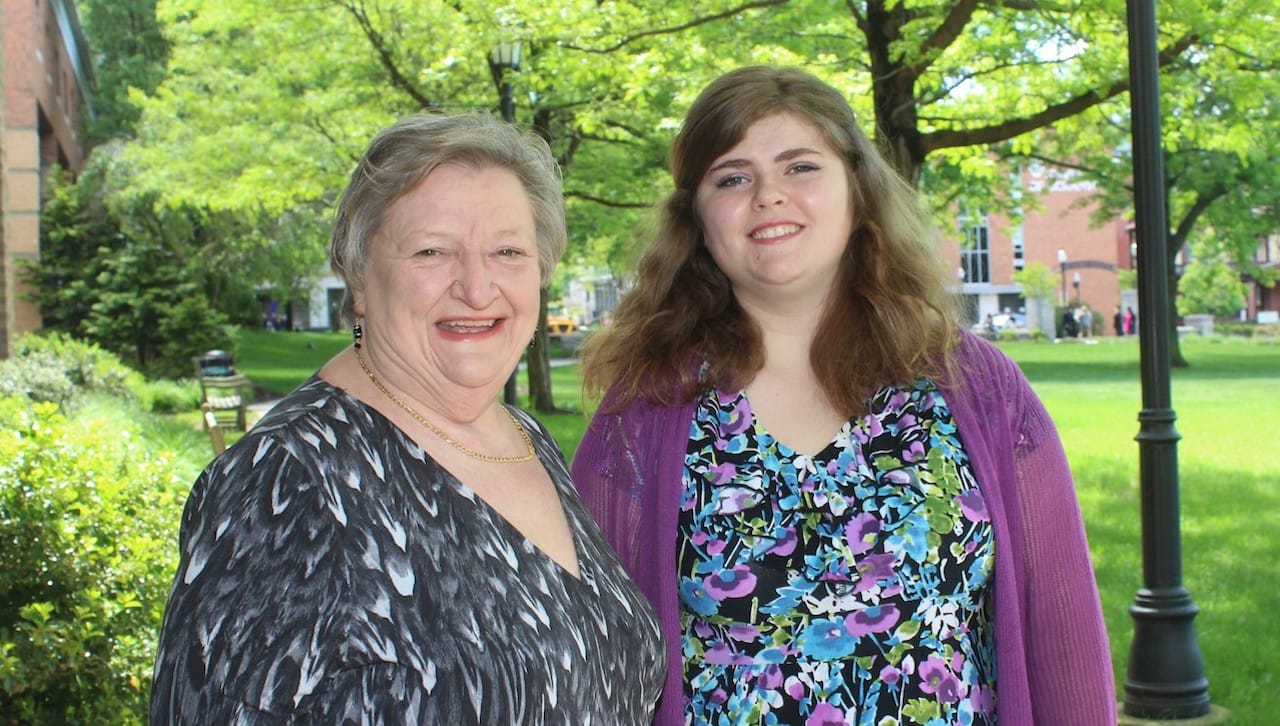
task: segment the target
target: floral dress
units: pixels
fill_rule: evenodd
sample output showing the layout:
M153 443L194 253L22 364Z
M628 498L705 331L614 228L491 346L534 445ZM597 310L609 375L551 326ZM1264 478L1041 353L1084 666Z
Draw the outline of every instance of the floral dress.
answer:
M682 642L689 724L752 724L979 725L995 723L995 669L991 619L994 538L986 507L942 393L928 380L886 388L872 398L868 415L845 423L827 447L810 458L771 437L754 419L746 394L708 391L700 399L690 432L680 516L679 565Z

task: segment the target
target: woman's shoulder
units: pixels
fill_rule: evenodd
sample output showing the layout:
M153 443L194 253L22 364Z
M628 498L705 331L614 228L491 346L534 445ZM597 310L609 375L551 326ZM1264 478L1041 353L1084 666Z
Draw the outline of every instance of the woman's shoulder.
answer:
M957 342L951 353L950 374L954 379L952 388L962 392L970 392L976 395L984 395L1002 391L1017 391L1025 384L1025 377L1017 363L994 343L970 331L961 329L959 333Z

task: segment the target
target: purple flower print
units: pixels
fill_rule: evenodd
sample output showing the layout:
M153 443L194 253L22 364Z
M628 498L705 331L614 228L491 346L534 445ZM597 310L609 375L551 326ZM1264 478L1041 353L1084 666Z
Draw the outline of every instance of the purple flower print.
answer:
M920 461L925 457L925 450L922 442L918 441L912 441L907 450L902 452L902 458L904 462L913 463Z
M712 484L715 486L720 486L732 480L737 475L737 468L733 463L729 462L722 463L713 465L709 470L715 474Z
M888 632L898 623L901 614L895 605L882 605L880 606L872 606L856 611L845 616L844 625L847 631L852 635L860 638L872 633L881 633Z
M729 627L726 634L732 639L741 642L753 642L760 636L760 631L756 626L745 624L736 624Z
M772 690L779 688L783 682L783 677L782 672L779 666L775 664L770 664L763 669L756 678L756 683L761 689Z
M722 515L729 515L738 513L755 505L758 501L758 493L752 490L738 487L728 487L716 492L717 505L715 510Z
M718 601L722 601L728 598L743 596L753 591L757 582L756 576L752 573L747 565L738 565L730 569L722 569L707 576L703 583L703 587L708 595Z
M970 700L972 708L975 713L986 715L994 713L995 707L995 700L994 695L990 689L979 686L973 689L970 695Z
M885 667L880 671L879 678L883 682L892 686L898 684L902 676L902 671L891 665Z
M860 513L845 525L845 537L851 553L855 555L861 554L869 550L873 545L875 537L881 530L881 521L874 515L867 513Z
M895 566L897 559L896 555L884 553L870 555L859 560L857 564L858 578L854 588L854 593L862 593L875 587L881 581L895 579Z
M960 684L958 680L948 669L945 661L935 655L930 657L920 666L919 673L922 680L921 689L924 693L933 694L940 703L954 703L960 700Z
M751 665L755 662L750 656L734 651L727 644L720 642L703 652L703 660L706 664L741 666Z
M789 527L783 531L782 536L769 551L770 554L785 557L791 555L795 550L798 543L798 538L794 527Z
M844 726L850 722L846 717L844 712L837 708L827 703L821 703L816 706L808 717L805 722L805 726Z
M960 505L963 516L970 521L975 522L989 521L989 517L985 503L985 499L977 488L971 488L959 494L956 498Z

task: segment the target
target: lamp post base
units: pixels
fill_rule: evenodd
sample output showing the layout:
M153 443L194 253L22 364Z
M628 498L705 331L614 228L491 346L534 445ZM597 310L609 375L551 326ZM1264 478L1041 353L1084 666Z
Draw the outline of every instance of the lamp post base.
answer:
M1212 726L1230 722L1230 712L1224 708L1211 704L1210 711L1207 715L1195 717L1188 719L1157 719L1132 716L1125 714L1123 709L1124 703L1119 703L1118 708L1118 726Z

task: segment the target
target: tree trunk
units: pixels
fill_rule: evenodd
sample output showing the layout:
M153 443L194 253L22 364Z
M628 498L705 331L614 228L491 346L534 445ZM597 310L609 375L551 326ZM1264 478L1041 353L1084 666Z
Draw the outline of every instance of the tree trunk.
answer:
M550 361L546 323L548 306L547 289L543 288L540 295L539 316L533 345L526 353L530 408L539 413L554 413L559 411L554 402L550 373Z
M1177 259L1177 253L1181 247L1181 241L1175 241L1170 244L1170 249L1167 258L1168 298L1166 304L1169 311L1168 322L1169 329L1166 333L1168 337L1169 361L1170 366L1174 368L1190 368L1189 363L1182 354L1180 346L1180 339L1177 331L1178 323L1177 307L1178 283L1178 277L1176 269Z

